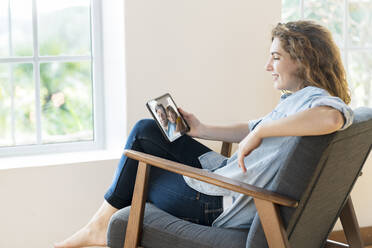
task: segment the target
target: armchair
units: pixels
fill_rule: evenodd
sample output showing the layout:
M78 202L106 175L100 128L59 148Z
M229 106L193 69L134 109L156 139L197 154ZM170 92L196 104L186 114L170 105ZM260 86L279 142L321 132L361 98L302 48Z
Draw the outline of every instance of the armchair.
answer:
M346 130L323 136L296 137L297 141L285 162L276 175L273 181L265 188L260 188L237 181L209 172L171 161L134 151L129 150L125 151L126 156L139 161L136 182L131 206L118 211L112 218L110 222L107 237L109 247L161 247L239 247L260 248L264 247L277 248L299 247L303 248L326 247L364 247L350 196L351 191L358 177L372 147L372 109L364 108L355 109L355 119L353 125ZM147 180L151 165L206 182L253 197L258 212L249 230L239 230L202 226L178 219L158 209L154 206L146 202ZM342 244L326 240L339 216L349 244ZM231 144L223 143L222 150L223 155L229 155L231 148Z

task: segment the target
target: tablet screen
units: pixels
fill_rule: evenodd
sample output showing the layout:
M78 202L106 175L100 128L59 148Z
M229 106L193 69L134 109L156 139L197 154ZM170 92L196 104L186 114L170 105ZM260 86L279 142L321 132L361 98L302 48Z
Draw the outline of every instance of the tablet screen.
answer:
M189 130L189 128L186 122L182 116L179 112L176 105L171 96L168 93L155 99L151 100L146 104L153 117L156 121L163 134L170 143L180 137Z

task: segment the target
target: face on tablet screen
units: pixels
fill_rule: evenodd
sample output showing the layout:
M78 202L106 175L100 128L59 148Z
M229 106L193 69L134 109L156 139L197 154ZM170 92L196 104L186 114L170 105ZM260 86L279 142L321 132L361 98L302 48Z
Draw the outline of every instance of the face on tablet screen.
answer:
M168 94L156 99L148 102L148 106L150 107L150 111L152 111L153 115L157 120L165 135L168 137L169 141L173 141L181 136L185 132L187 131L187 126L184 121L177 109L174 103Z

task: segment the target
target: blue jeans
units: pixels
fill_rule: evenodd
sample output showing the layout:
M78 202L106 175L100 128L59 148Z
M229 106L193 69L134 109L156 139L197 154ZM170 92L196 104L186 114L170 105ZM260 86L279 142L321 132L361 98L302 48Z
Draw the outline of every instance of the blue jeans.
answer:
M147 200L159 208L179 218L190 221L194 223L210 226L215 219L222 213L223 209L222 197L205 195L189 187L185 182L182 176L156 167L151 167L149 179L149 186ZM132 130L128 138L125 149L130 149L146 153L188 165L199 168L201 167L198 157L211 150L185 134L178 139L171 143L167 142L153 119L149 119L139 120ZM118 165L112 184L104 196L106 201L115 208L120 209L129 206L131 203L137 169L138 161L129 158L123 155Z

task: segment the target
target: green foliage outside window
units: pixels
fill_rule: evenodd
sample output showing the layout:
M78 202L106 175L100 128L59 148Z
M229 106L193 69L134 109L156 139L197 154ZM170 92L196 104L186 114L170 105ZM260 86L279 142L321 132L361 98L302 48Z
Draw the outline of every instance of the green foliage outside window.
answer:
M81 62L79 63L49 63L41 64L40 68L41 78L41 92L42 122L44 135L46 139L52 141L51 136L73 134L84 137L89 131L93 129L92 122L92 93L90 76L91 76L90 62Z
M42 143L50 143L70 141L92 140L93 136L92 67L91 58L80 61L67 62L57 61L40 63L40 97L41 113L41 125ZM36 130L37 118L35 108L35 92L36 88L34 79L35 69L32 63L0 63L0 146L10 146L36 143ZM80 0L79 3L84 2L83 6L68 6L45 13L39 13L38 26L39 38L39 56L90 56L91 52L90 29L90 16L89 1ZM26 56L33 56L32 42L14 44L12 54L19 57ZM19 25L15 28L17 35L25 34L28 38L31 31L28 24L33 22L25 17L21 17L17 21ZM5 27L0 25L0 41L7 41L8 31ZM0 14L0 21L6 23L7 17ZM7 54L1 54L0 57L7 57ZM14 129L14 141L12 135L12 129Z

